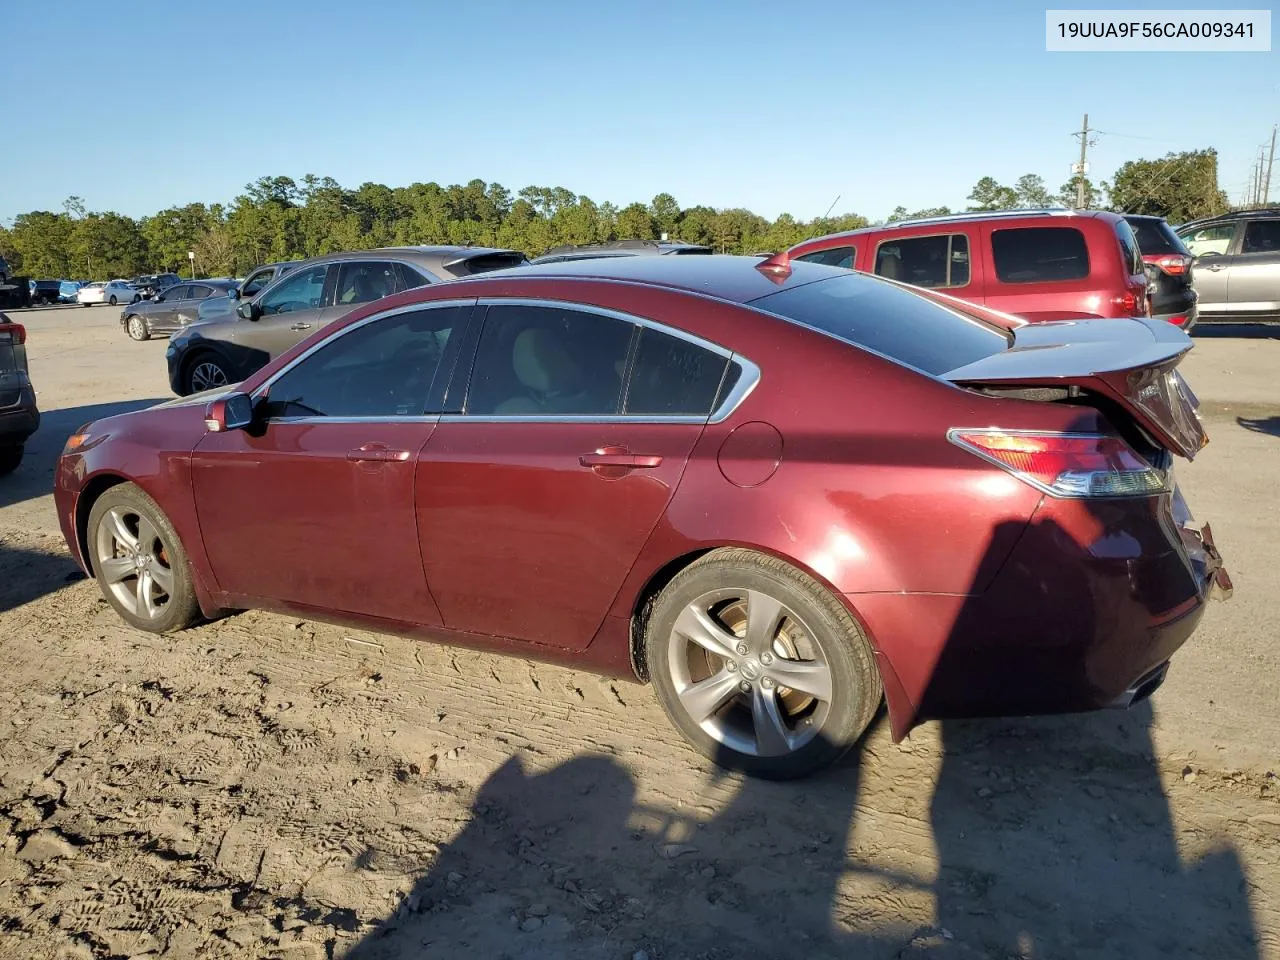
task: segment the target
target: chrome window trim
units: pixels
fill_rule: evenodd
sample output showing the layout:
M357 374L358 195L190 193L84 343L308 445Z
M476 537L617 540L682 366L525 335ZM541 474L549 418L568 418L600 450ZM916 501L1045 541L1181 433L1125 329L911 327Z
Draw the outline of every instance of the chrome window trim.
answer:
M728 348L699 336L651 319L592 304L543 298L517 297L480 297L477 302L477 307L506 306L523 306L576 311L612 318L677 338L725 358L727 362L740 368L739 378L734 387L709 416L699 415L656 415L634 414L586 415L486 415L450 414L442 417L440 422L515 423L588 423L621 424L635 423L718 424L727 419L757 386L761 378L760 368L756 364Z
M332 344L350 333L376 321L407 313L418 312L424 310L468 306L474 308L476 304L476 297L428 301L406 305L375 313L352 324L333 335L320 340L287 364L254 389L250 396L256 405L275 382L321 349ZM268 418L267 423L297 422L397 422L436 421L439 415L406 415L402 416L356 417L336 417L314 416L290 418Z

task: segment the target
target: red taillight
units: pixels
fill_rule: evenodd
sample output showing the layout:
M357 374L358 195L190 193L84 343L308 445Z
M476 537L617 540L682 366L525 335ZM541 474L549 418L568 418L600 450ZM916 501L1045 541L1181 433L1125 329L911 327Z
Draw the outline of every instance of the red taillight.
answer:
M1170 316L1166 318L1169 322L1177 326L1181 327L1185 325L1188 319L1186 315L1176 315L1174 316Z
M1126 292L1122 295L1112 297L1110 303L1126 316L1141 315L1148 315L1149 309L1145 293Z
M17 323L0 323L0 333L10 333L11 343L15 345L21 345L25 343L26 337L26 329L24 325Z
M1144 496L1168 490L1166 474L1153 467L1118 437L1094 434L1035 433L989 429L952 429L947 436L952 442L1001 467L1025 482L1056 497L1071 498Z
M1193 258L1181 255L1147 255L1143 257L1144 262L1156 266L1168 276L1182 276L1187 274L1191 266Z

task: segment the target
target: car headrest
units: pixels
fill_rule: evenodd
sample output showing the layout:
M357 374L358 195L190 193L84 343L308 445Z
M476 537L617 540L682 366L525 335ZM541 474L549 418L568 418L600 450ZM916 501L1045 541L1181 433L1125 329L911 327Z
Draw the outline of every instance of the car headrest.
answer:
M554 389L562 393L574 389L582 373L558 336L553 331L536 327L524 330L517 336L513 348L513 368L521 383L527 388L542 393L548 393Z

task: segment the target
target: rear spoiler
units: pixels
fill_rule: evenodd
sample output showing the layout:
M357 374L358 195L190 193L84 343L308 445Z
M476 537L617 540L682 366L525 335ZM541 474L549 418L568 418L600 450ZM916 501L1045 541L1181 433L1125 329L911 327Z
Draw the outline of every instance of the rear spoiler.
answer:
M1097 393L1120 404L1168 449L1190 460L1208 441L1197 413L1198 401L1175 367L1194 345L1184 332L1167 322L1145 318L1037 322L1014 328L1012 347L946 373L944 378L958 385L994 387L1073 387Z
M441 261L442 267L454 273L458 273L455 267L465 267L467 273L478 273L493 269L516 266L527 261L525 254L517 250L488 248L473 248L464 251ZM493 260L493 266L483 264L484 260Z

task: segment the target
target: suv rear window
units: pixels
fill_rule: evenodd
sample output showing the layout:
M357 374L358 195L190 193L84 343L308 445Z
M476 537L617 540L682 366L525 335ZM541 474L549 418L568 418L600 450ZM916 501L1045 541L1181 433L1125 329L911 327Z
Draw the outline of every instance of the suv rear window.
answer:
M813 282L767 295L749 302L754 306L824 332L930 374L938 375L1006 350L1011 340L1007 332L944 307L904 289L856 273Z
M1067 227L1028 227L999 229L991 234L995 271L1000 282L1014 284L1020 283L1059 282L1088 278L1090 272L1088 252L1084 236L1079 229Z
M1166 221L1162 219L1135 217L1126 219L1135 234L1141 253L1145 255L1159 255L1172 254L1189 256L1190 252Z
M969 283L969 262L968 239L964 234L942 234L938 235L901 237L883 242L877 247L874 270L876 274L918 286L932 288L963 286Z

